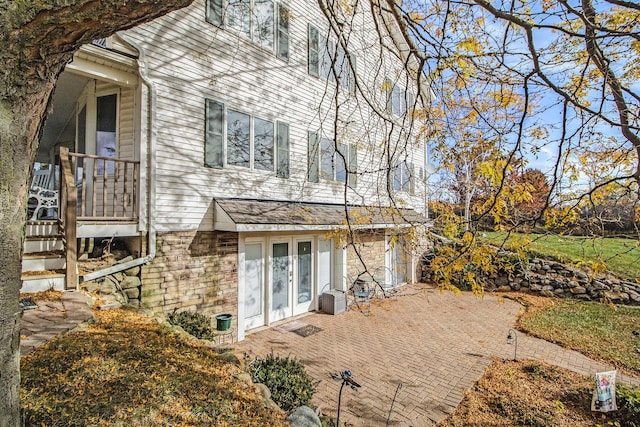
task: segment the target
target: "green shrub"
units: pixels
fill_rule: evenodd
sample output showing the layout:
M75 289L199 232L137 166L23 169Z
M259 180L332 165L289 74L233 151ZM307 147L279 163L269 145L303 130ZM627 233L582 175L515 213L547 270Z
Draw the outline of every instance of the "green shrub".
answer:
M618 413L618 420L624 423L623 425L631 427L640 427L640 388L622 385L616 385L616 397L619 410Z
M276 356L271 354L264 358L256 358L251 364L251 372L252 380L257 383L262 383L267 386L271 393L273 399L284 411L290 411L300 406L308 405L314 393L314 387L310 378L301 362L293 358Z
M168 316L168 320L172 324L180 327L193 336L200 339L213 340L215 337L214 331L211 325L211 319L207 316L194 312L184 311L177 313L173 313Z

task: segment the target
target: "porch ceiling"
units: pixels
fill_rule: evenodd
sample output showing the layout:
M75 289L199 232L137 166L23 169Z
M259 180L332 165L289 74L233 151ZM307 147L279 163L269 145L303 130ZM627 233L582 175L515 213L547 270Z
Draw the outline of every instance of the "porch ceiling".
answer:
M346 225L347 211L351 226L357 228L387 228L391 226L408 226L412 224L425 224L426 218L421 214L411 209L395 209L387 207L371 206L358 206L338 204L306 203L291 201L256 200L240 199L216 199L216 208L214 221L216 230L242 232L259 231L327 230Z

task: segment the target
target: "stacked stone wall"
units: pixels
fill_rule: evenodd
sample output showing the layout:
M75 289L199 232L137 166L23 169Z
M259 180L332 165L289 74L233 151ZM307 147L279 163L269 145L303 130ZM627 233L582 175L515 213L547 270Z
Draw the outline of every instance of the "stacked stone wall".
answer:
M185 310L195 311L208 315L227 313L233 314L233 323L236 328L238 297L237 293L238 281L238 234L230 232L203 232L193 231L158 233L156 257L150 264L142 268L141 307L166 313Z
M385 266L385 235L384 231L375 230L368 232L360 232L356 233L356 244L347 248L347 273L353 277L357 277L359 273L365 271L365 267L371 271L377 267ZM356 248L365 264L364 266L356 252Z
M583 300L609 300L617 304L640 305L640 285L634 282L616 277L610 274L593 274L578 268L561 263L537 258L533 258L516 264L512 272L501 271L491 276L481 275L477 278L484 286L486 291L520 291L533 293L548 297L575 298ZM434 281L435 275L429 266L433 255L429 254L422 258L421 281L426 282ZM459 283L460 287L464 287L464 283Z

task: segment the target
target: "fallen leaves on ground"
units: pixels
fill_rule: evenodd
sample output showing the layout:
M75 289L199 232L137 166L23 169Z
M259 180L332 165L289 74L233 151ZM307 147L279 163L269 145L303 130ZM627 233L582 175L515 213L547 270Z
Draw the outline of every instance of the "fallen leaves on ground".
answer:
M492 363L472 390L467 391L464 400L454 413L437 426L444 427L474 427L523 426L544 427L548 426L565 427L582 427L598 425L609 425L614 416L590 411L592 391L594 384L592 379L567 370L537 361L502 362L497 360Z
M68 426L103 425L160 425L273 426L288 425L283 421L285 414L265 407L256 389L238 376L244 372L237 365L224 360L210 348L194 342L188 342L151 318L126 310L114 310L95 313L99 320L85 330L66 334L53 339L22 359L21 373L22 379L21 398L27 425Z

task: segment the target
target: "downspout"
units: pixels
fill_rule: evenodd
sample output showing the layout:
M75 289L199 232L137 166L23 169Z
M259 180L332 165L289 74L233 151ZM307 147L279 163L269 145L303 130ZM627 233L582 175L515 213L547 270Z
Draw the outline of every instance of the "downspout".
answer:
M146 71L144 56L144 51L141 46L127 38L123 33L117 35L139 52L139 56L137 60L139 73L141 80L148 90L147 103L148 112L147 117L147 129L148 149L146 156L148 165L147 186L147 255L124 263L114 265L108 268L90 273L80 277L80 282L89 281L132 268L137 266L149 264L156 256L156 233L153 212L155 212L155 179L156 171L155 167L156 161L155 148L156 134L157 132L154 125L155 120L156 92L155 88Z

